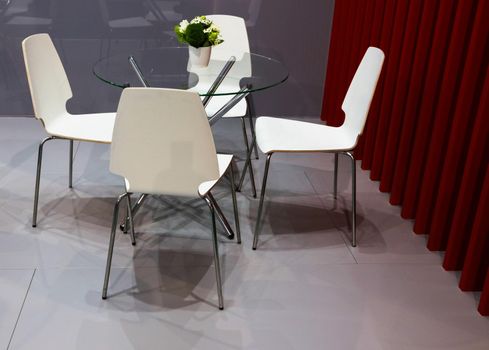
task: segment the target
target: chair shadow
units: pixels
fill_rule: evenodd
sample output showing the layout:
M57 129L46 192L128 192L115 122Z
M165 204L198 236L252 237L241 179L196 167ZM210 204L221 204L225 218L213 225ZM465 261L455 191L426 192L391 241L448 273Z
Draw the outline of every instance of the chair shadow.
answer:
M179 309L204 303L217 309L217 288L214 270L212 245L209 239L209 252L199 252L185 249L179 250L159 249L155 256L154 251L147 252L153 261L152 266L141 266L136 264L131 267L133 273L127 268L112 268L109 286L107 304L110 308L121 311L153 312L157 309ZM223 290L225 296L226 271L232 271L237 261L237 257L221 255L220 259ZM97 300L92 294L100 292L94 291L87 294L87 301ZM164 234L160 234L158 240L165 240ZM225 298L225 302L228 307L231 302ZM141 250L135 253L140 254Z
M339 196L336 200L331 197L332 206L314 206L305 204L280 202L272 200L266 201L262 218L262 225L259 234L259 242L260 248L275 250L297 249L297 245L288 246L277 242L278 247L266 246L270 241L284 237L283 243L288 240L284 236L300 236L300 249L314 249L338 244L336 237L337 232L341 235L349 247L352 237L351 203ZM385 251L386 243L380 231L374 223L363 215L357 205L357 213L356 218L358 247L361 248L361 243L379 247L378 252ZM256 219L258 203L250 202L250 212L256 213L250 216L253 223ZM318 237L318 235L327 235L322 239L307 239L307 236Z
M144 233L144 226L136 229L138 244L135 248L131 266L134 276L134 281L128 285L128 268L112 268L109 291L110 306L118 310L141 310L131 300L135 299L148 306L148 310L155 306L168 309L184 308L194 304L205 303L217 308L217 292L214 271L212 243L210 233L210 214L199 216L199 207L185 209L185 213L179 213L179 208L160 214L155 214L151 207L156 206L162 211L161 203L168 204L166 199L158 198L148 204L148 215L157 216L158 220L168 219L175 215L186 217L189 212L194 214L189 217L193 223L197 222L199 234L195 237L195 225L191 227L190 237L184 228L189 220L177 221L163 232ZM81 198L64 197L47 202L41 207L43 216L54 218L61 216L71 217L75 211L74 220L81 221L80 227L100 226L104 228L88 228L88 235L94 231L104 231L108 236L110 228L115 198L109 197ZM165 242L168 238L174 242L179 240L191 242L208 240L208 251L192 249L192 243L189 243L190 249L184 246L180 249L165 248ZM238 257L233 255L220 255L222 282L225 283L227 271L231 271L236 264ZM59 220L39 220L38 223L43 229L62 228ZM182 206L192 204L192 200L179 199L174 202ZM72 235L74 239L80 239L75 231L66 231L67 236ZM233 244L220 236L221 244ZM95 300L91 294L86 300ZM75 206L67 202L76 201ZM125 299L126 295L134 299ZM206 231L202 236L199 231ZM126 210L122 207L121 214ZM122 219L123 213L118 217Z

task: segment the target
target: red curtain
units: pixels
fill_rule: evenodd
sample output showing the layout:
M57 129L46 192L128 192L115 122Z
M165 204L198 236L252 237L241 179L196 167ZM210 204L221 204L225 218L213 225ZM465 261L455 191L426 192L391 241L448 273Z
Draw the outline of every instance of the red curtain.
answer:
M446 250L443 266L448 270L462 270L460 288L464 290L482 290L479 312L489 316L489 171L489 83L488 72L489 50L489 27L487 23L489 0L446 1L442 0L338 0L335 4L332 33L322 112L322 118L330 125L339 126L344 120L341 104L355 69L368 46L378 46L386 53L386 59L364 132L355 151L356 158L362 160L362 168L370 171L370 179L380 181L381 192L390 192L390 203L402 206L401 217L414 219L414 233L428 235L428 249L433 250Z

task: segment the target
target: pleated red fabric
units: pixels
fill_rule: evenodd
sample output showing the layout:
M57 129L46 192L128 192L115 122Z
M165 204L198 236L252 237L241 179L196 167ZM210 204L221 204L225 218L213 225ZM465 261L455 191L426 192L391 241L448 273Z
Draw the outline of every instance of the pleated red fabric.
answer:
M422 98L419 111L416 122L416 130L413 138L411 157L406 182L404 185L404 199L401 213L401 217L413 219L417 210L419 199L429 146L433 124L435 110L439 100L441 85L446 59L447 50L449 42L447 39L451 36L451 31L456 2L440 0L431 49L427 57L419 57L427 67L425 83L422 89Z
M460 281L460 288L465 291L476 290L481 290L489 265L489 255L487 254L489 247L489 236L488 232L489 222L489 168L486 166L485 184L478 202L477 208L472 208L476 205L469 205L469 209L475 209L475 217L472 229L473 234L469 237L463 234L465 231L458 231L458 236L450 240L450 244L453 244L453 249L450 245L445 258L445 264L453 264L454 266L461 261L463 261L460 265L462 269ZM463 245L466 238L470 238L470 242L467 250L456 249L456 244Z
M396 11L394 17L395 18L392 30L393 33L390 44L385 52L389 52L389 63L386 70L384 85L384 89L382 101L380 108L379 121L377 127L375 142L373 163L371 169L370 178L374 180L380 180L384 162L383 163L389 125L391 121L392 109L400 67L399 67L405 31L403 29L406 25L406 20L409 2L405 1L397 1ZM380 190L385 192L385 188L381 187Z
M377 43L373 46L377 46L380 39L381 26L382 22L382 16L384 15L383 6L379 6L380 1L369 1L366 3L367 7L364 15L366 23L364 30L362 32L362 39L360 47L364 47L372 42ZM368 125L365 125L365 129L364 133L358 141L358 144L355 150L355 157L358 159L363 159L363 150L365 143L365 138L363 135L368 134ZM361 50L358 51L362 54Z
M364 132L360 139L362 145L361 152L362 166L363 169L369 169L372 159L372 153L370 151L375 143L374 131L376 128L377 122L377 118L374 117L376 113L370 113L370 117L365 125ZM374 14L371 22L370 39L369 44L376 47L381 47L382 28L383 26L385 7L384 0L374 0ZM377 89L372 102L371 110L378 109L380 105L381 93L380 94L381 89ZM381 75L378 85L383 85L383 75ZM357 157L357 152L355 154Z
M369 131L370 137L366 137L363 154L363 161L366 165L366 169L370 169L372 165L376 143L376 138L378 127L380 120L380 111L382 103L384 99L383 95L385 90L384 86L386 73L392 58L386 55L383 67L383 72L380 77L374 98L371 105L371 111L367 123ZM376 11L379 11L379 7L384 7L383 11L382 22L380 29L380 36L377 47L381 48L385 52L389 52L392 35L392 29L394 22L397 1L393 0L382 0L377 2L376 3Z
M414 232L428 235L428 248L432 250L446 250L443 266L448 270L462 270L460 288L464 290L483 290L479 311L484 314L489 308L489 282L485 283L489 262L489 190L487 170L489 159L489 125L487 68L489 59L489 28L486 17L489 12L489 0L446 1L442 0L364 0L344 0L336 2L323 105L322 119L330 125L341 125L344 117L340 107L356 66L368 46L379 46L386 54L383 72L379 81L365 129L355 153L356 158L362 160L362 168L370 171L370 179L380 180L380 191L391 192L390 203L402 205L401 216L414 220Z
M391 190L390 203L396 205L403 203L404 193L408 179L408 172L410 168L413 142L413 138L415 134L421 108L421 102L424 95L423 90L427 86L428 68L426 61L430 54L430 50L433 45L433 35L438 7L438 1L424 1L422 13L420 20L418 34L416 41L416 47L413 56L411 75L403 119L402 123L402 127L394 171L392 188Z
M372 18L374 15L375 1L366 1L368 2L363 2L364 8L362 8L364 15L364 24L360 27L361 31L359 34L359 42L357 46L357 50L355 54L354 59L352 64L355 65L355 61L361 60L363 53L361 48L368 46L370 41L371 31ZM357 159L362 159L362 155L363 149L364 139L360 138L355 151L355 155Z
M480 97L480 103L476 115L474 126L472 131L471 140L467 153L467 159L463 169L463 177L459 186L460 190L458 198L454 204L456 204L443 266L448 270L458 270L477 261L477 265L486 265L489 261L488 247L489 241L489 209L488 205L489 197L489 173L481 171L484 167L488 168L489 160L489 75L486 67L483 91ZM470 246L467 250L473 253L466 257L467 247L470 239ZM474 253L477 257L486 252L484 259L473 257ZM471 228L474 234L471 238L467 233ZM462 272L461 285L464 279ZM483 285L480 280L478 286ZM470 227L471 223L475 226Z
M463 72L465 55L467 50L466 43L470 33L469 29L473 20L474 6L473 1L459 1L457 6L450 44L447 54L447 59L441 85L440 98L435 114L434 126L431 135L430 143L428 147L428 153L427 166L423 175L423 181L419 200L422 205L418 207L414 229L415 233L428 234L436 198L439 188L442 167L445 159L447 144L453 117L453 112L460 88L459 81ZM436 245L429 245L429 249L436 249Z
M404 114L413 65L413 58L421 14L423 0L412 0L409 5L407 20L405 25L403 45L401 49L400 60L395 86L392 98L393 102L392 109L387 117L391 121L387 132L385 152L382 156L383 162L383 168L381 177L380 190L384 192L390 191L392 187L394 168L396 162L402 122L404 118ZM390 115L396 115L396 118L390 118Z
M489 8L484 8L489 2L480 2L481 8L476 8L476 16L472 32L470 36L468 48L457 97L454 103L455 107L453 123L449 133L448 145L443 148L442 152L449 155L445 160L439 182L439 189L438 194L434 201L434 209L428 244L428 248L432 250L444 250L450 236L445 233L450 230L448 218L454 217L455 204L466 194L459 191L464 168L466 164L467 156L474 156L468 153L470 139L475 140L472 132L486 72L480 70L484 62L486 47L480 43L486 43L488 39L489 27L487 23L487 16Z
M484 286L479 305L478 310L481 314L485 316L489 316L489 273L487 273L485 282Z

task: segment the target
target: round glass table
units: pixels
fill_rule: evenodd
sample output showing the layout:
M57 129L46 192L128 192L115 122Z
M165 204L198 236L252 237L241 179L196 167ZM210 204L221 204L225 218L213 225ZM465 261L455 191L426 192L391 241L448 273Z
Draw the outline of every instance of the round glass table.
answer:
M246 53L236 58L215 91L209 91L209 89L222 72L230 57L224 57L220 55L212 55L208 67L194 67L189 61L188 47L164 47L166 48L144 49L126 53L118 54L103 58L96 62L93 67L93 72L97 78L111 85L121 88L143 86L142 78L146 81L148 86L182 89L190 89L197 92L202 96L233 95L239 94L244 92L248 93L273 87L286 81L288 77L288 72L285 66L277 60L256 54ZM138 68L142 77L137 74Z
M246 53L236 57L228 57L219 52L212 54L209 64L205 67L197 67L189 61L189 51L187 47L166 47L164 48L146 49L109 56L101 59L94 64L93 71L96 77L108 84L121 88L143 86L182 89L194 91L203 96L202 105L206 106L210 99L219 99L219 108L209 116L209 124L214 124L236 105L243 97L247 99L249 119L254 113L250 100L253 92L267 89L279 85L288 79L288 72L286 68L281 62L261 55ZM247 156L238 187L240 189L247 169L251 178L253 194L256 198L256 191L253 172L251 165L251 155L256 143L254 132L250 147L247 142ZM228 238L233 239L234 233L219 209L216 214L227 232ZM143 194L138 200L133 210L134 214L147 196ZM120 226L125 228L127 222Z

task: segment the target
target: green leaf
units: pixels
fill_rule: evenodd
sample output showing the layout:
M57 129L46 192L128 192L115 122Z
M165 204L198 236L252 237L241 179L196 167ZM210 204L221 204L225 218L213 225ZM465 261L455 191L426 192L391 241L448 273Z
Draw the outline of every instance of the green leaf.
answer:
M196 48L202 47L204 44L207 38L206 39L206 34L203 32L204 28L202 24L198 23L192 23L187 26L185 33L185 41L190 45Z
M182 43L186 43L184 35L180 32L180 28L179 25L177 25L174 27L174 31L176 35L179 42Z

